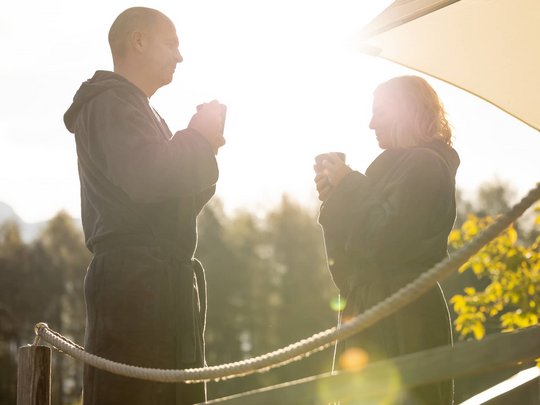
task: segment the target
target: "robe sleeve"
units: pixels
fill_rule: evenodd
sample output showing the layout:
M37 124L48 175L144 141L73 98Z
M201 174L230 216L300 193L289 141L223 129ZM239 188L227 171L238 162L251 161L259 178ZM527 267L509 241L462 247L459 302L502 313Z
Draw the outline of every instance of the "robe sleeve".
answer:
M382 190L375 193L373 203L365 209L353 210L351 215L356 219L351 227L346 248L350 254L361 260L366 260L377 265L419 264L433 261L432 257L439 257L446 252L447 236L449 229L445 227L453 202L453 182L447 167L441 158L426 150L418 149L411 152Z
M91 106L87 111L89 125L94 127L90 132L97 135L95 139L88 139L88 147L99 160L97 165L111 182L123 190L134 202L141 203L157 202L175 196L194 196L212 187L216 183L218 176L217 162L211 147L207 140L194 130L188 129L178 132L169 140L162 135L159 128L141 103L130 94L122 94L122 89L102 95L100 100L94 99Z
M351 213L354 209L358 209L357 205L363 205L368 201L362 201L363 196L370 195L373 188L368 178L364 175L358 172L353 172L348 174L322 205L320 210L319 221L323 229L324 235L324 240L328 266L334 283L341 292L345 293L350 283L350 279L354 274L352 257L347 253L346 248L350 232Z
M345 280L358 270L353 268L359 264L375 268L430 261L432 256L440 257L445 252L447 236L438 224L441 217L446 221L452 195L448 192L451 188L448 170L440 157L420 149L411 151L390 177L385 179L375 187L370 183L369 179L359 174L351 174L346 178L347 182L339 185L322 208L319 221L323 225L330 269L335 279Z

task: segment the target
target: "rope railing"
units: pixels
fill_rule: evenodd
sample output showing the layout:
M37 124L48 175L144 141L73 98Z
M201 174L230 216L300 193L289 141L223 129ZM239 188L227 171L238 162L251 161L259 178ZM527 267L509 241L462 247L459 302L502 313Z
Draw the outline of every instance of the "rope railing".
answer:
M123 376L167 383L180 382L190 383L233 378L269 370L301 359L330 346L336 341L345 339L369 327L384 318L394 313L404 306L412 302L430 289L437 281L441 281L464 264L473 255L521 216L534 202L540 199L540 181L523 199L450 257L443 260L413 281L379 303L339 327L331 328L269 353L241 361L214 366L181 370L145 368L116 362L85 352L83 348L52 330L45 323L38 323L35 328L37 339L41 338L58 349L91 366Z

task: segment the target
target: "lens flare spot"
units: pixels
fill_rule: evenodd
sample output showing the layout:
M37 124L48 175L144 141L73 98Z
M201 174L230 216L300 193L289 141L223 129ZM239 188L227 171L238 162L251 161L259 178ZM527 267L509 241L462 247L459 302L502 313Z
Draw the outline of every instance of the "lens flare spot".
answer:
M337 312L341 311L345 308L346 304L346 300L344 298L336 297L330 301L330 306L332 310Z
M363 350L359 348L349 348L340 356L339 360L339 364L342 369L348 371L358 371L362 369L367 365L369 361L369 357L367 353Z
M317 390L318 404L330 405L337 404L363 404L392 405L398 403L402 403L398 399L404 394L401 379L399 372L393 363L389 361L384 361L380 363L371 363L360 371L350 371L340 370L338 375L334 374L333 376L319 380L317 384ZM356 349L347 356L348 362L355 358L354 362L356 367L360 367L360 363L363 361L367 364L367 355L358 353L364 351L360 349ZM365 360L359 360L363 357ZM371 368L372 364L375 368Z
M355 320L355 317L350 315L346 315L348 316L343 316L342 319L342 323L346 323L351 322L354 318Z

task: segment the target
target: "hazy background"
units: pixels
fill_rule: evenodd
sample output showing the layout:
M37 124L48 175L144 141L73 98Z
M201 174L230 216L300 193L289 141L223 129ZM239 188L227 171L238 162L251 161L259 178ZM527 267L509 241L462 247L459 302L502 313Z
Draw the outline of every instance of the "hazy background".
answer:
M312 180L312 156L324 151L337 150L346 152L351 166L362 171L380 151L368 126L371 108L371 94L377 84L393 76L412 72L392 63L361 54L358 50L358 33L362 27L391 1L284 1L261 2L204 0L176 1L161 0L145 4L164 11L176 24L184 61L177 69L173 83L157 92L151 101L173 130L185 128L198 103L216 98L228 105L226 132L227 143L218 156L221 172L217 193L229 213L241 208L261 213L276 204L285 192L306 206L315 207L317 203ZM73 136L63 126L62 117L78 87L98 69L112 69L107 40L109 26L121 11L135 4L127 1L97 1L90 4L76 1L47 1L7 2L0 17L0 44L3 54L0 72L0 201L9 205L27 222L44 221L62 209L79 218L79 189ZM511 185L519 196L540 179L540 167L536 161L540 147L540 134L484 101L434 79L428 79L444 100L455 134L455 146L463 160L457 179L459 189L471 193L481 183L498 179Z
M165 12L177 25L184 61L177 69L173 83L159 91L151 100L172 129L183 129L199 103L215 98L229 105L226 126L227 144L218 155L221 171L216 197L199 218L199 242L197 254L206 267L208 284L208 361L213 366L272 351L334 325L336 290L328 274L321 232L316 219L317 200L312 180L312 157L323 151L345 151L351 166L362 171L380 151L370 129L371 94L376 85L392 76L413 73L389 62L362 55L358 50L358 34L361 28L391 1L343 0L325 1L277 0L265 2L203 0L157 1L135 4L125 1L32 1L4 3L0 19L0 90L0 329L0 405L13 404L16 396L16 348L32 342L35 322L43 321L76 342L83 343L84 325L83 279L90 256L81 235L79 188L74 140L64 127L62 117L79 85L98 69L112 69L106 35L111 23L122 10L133 5L150 5ZM455 146L463 161L456 180L459 189L457 229L469 213L497 215L540 180L540 134L485 102L441 82L427 78L443 99L454 128ZM268 372L208 385L211 398L218 397L330 371L332 350L325 350L299 362ZM56 353L53 357L53 405L79 405L82 365ZM495 374L457 380L456 401L465 399L510 375L508 369ZM448 278L443 285L448 299L468 285L482 289L486 283L468 272ZM530 214L519 229L520 243L530 245L539 234ZM487 320L487 333L500 330L498 320Z

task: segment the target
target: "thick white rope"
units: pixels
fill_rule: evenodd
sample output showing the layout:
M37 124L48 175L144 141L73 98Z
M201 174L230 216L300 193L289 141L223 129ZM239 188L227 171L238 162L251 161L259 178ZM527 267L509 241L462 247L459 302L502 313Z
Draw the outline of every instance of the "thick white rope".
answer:
M35 328L36 334L58 349L91 366L123 376L168 383L177 382L186 382L191 383L232 378L268 370L300 359L331 345L337 340L345 339L365 329L413 301L426 292L437 282L445 278L465 263L473 255L505 229L536 201L540 198L540 182L523 199L510 210L450 257L442 261L410 283L387 298L354 318L339 328L331 328L272 352L246 360L215 366L182 370L145 368L119 363L85 352L83 348L75 344L51 329L44 323L37 324Z

